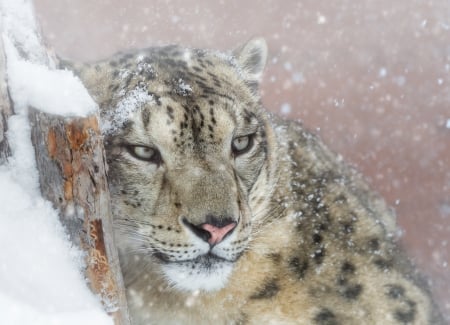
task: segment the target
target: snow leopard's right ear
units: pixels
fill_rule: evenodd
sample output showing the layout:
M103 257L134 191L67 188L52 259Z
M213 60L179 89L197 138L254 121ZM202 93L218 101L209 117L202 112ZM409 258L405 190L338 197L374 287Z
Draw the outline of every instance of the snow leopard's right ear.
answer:
M248 84L253 85L251 84L257 85L261 80L262 76L266 63L268 54L268 50L266 41L262 38L256 38L252 39L242 46L238 48L233 51L233 56L235 57L239 67L240 68L244 78Z

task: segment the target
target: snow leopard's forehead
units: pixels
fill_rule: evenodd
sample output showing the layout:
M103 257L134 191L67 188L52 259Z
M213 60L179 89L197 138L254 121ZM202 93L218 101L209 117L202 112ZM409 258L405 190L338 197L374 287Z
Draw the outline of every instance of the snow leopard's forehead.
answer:
M110 88L111 92L118 93L148 86L150 93L161 95L171 94L184 97L191 96L195 87L198 95L207 95L217 89L232 85L225 77L229 76L230 72L239 73L236 62L232 56L213 51L183 48L179 46L168 46L143 50L127 54L119 54L108 62L112 69L114 78L121 82Z
M106 133L120 130L122 134L131 133L130 137L144 136L135 133L144 130L171 138L171 143L185 150L195 145L200 146L221 142L232 135L236 128L248 129L241 132L255 132L261 122L258 116L259 101L250 87L240 76L240 71L232 56L204 50L186 49L176 46L150 49L131 54L121 54L109 61L112 83L108 86L112 96L110 103L102 112Z

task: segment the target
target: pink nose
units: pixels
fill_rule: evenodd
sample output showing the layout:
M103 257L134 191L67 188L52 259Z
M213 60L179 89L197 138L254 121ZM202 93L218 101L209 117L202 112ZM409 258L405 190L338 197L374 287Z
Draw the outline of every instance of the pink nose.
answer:
M217 243L221 242L226 235L227 234L236 227L236 223L234 223L234 222L222 227L217 227L210 224L204 224L200 227L210 233L211 237L208 239L208 243L212 245L219 244Z

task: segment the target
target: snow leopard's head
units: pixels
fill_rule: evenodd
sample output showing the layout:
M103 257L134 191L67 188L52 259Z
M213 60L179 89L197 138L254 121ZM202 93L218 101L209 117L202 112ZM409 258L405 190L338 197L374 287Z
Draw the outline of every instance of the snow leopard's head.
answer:
M100 103L106 142L116 234L126 281L128 272L133 273L133 277L144 275L147 269L157 270L174 286L183 290L217 290L223 287L236 262L248 247L252 234L265 212L273 184L274 156L274 138L265 112L261 108L257 87L266 61L267 49L264 40L254 39L229 55L211 51L187 49L176 46L153 48L129 54L121 54L78 71L93 96Z

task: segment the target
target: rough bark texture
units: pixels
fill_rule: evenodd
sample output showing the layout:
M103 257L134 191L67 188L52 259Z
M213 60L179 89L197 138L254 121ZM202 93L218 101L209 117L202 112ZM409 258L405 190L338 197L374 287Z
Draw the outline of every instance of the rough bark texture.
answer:
M86 252L86 273L91 289L99 295L105 308L114 318L116 324L129 324L124 287L119 264L117 251L114 245L112 233L112 224L108 186L106 176L106 167L102 138L96 116L92 116L85 118L63 118L30 109L29 116L32 127L32 140L35 150L42 194L59 209L61 222L65 225L71 239L75 243Z

